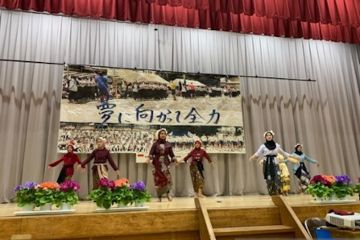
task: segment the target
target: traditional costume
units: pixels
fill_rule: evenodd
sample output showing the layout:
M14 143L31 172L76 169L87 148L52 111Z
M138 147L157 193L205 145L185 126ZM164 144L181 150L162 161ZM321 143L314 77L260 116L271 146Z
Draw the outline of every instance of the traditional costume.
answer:
M199 194L202 195L202 190L204 187L204 171L203 158L206 158L210 163L212 162L210 158L205 150L201 148L201 142L202 141L199 140L195 141L195 146L197 142L200 146L198 147L194 146L196 147L183 159L186 163L190 157L191 159L190 168L190 172L193 186L195 194Z
M50 167L54 167L63 162L63 166L58 177L57 182L59 184L63 182L67 179L71 179L74 173L74 166L76 163L81 164L79 157L73 152L74 150L74 146L72 145L68 145L67 148L71 147L72 149L71 153L70 151L69 151L58 160L48 165Z
M81 163L81 167L84 168L93 158L94 160L94 164L92 168L93 180L93 189L97 189L99 181L102 178L108 178L108 167L106 163L109 162L114 171L118 171L118 168L112 158L109 150L104 147L102 148L98 148L94 150L93 151L88 157L88 158ZM105 139L101 138L98 139L101 141L105 141Z
M279 166L278 153L282 154L285 158L289 158L289 154L282 149L279 144L272 140L268 141L266 140L259 148L252 158L262 158L263 170L264 178L266 182L269 195L276 195L281 193L282 185L281 178L281 174ZM265 140L268 134L272 134L272 138L275 135L273 131L268 131L264 133Z
M310 182L311 176L305 164L305 160L306 161L313 164L319 163L315 160L309 157L302 152L302 144L299 143L295 145L295 150L292 155L298 156L300 158L300 162L296 164L294 164L293 171L295 175L298 179L299 186L298 187L298 191L300 192L304 192L309 184Z
M157 139L152 146L149 154L149 158L153 165L154 166L153 171L152 170L157 194L161 202L162 195L166 193L169 200L171 201L170 192L172 185L171 175L169 169L170 164L176 161L171 144L165 139L161 139L160 136L161 132L167 133L166 129L161 129L157 131Z

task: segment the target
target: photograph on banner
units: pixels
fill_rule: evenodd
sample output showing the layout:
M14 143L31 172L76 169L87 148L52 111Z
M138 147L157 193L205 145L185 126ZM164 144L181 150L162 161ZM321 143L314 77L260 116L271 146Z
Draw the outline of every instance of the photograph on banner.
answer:
M202 140L204 148L210 153L245 153L243 121L240 87L240 77L204 74L186 74L174 72L120 69L89 66L69 65L64 70L62 98L61 102L60 129L58 143L58 152L64 151L67 142L71 141L76 144L78 152L87 153L91 152L96 144L96 138L100 136L106 138L109 150L114 153L135 153L139 156L147 156L154 139L155 130L165 127L168 131L169 135L168 139L179 153L190 151L196 138Z

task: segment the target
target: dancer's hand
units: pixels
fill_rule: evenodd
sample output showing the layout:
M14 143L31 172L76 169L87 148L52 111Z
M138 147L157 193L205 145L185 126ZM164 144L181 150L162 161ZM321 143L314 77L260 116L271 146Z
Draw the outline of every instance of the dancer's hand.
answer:
M263 165L263 160L262 159L258 161L258 165L261 166Z
M48 166L48 169L52 169L52 167L50 166Z
M77 166L77 171L82 172L83 172L86 170L80 165Z

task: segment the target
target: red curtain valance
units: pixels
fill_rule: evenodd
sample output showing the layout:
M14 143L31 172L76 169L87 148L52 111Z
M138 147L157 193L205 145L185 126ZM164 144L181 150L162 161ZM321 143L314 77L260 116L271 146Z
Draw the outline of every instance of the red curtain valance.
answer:
M8 9L28 10L73 16L109 19L114 19L133 22L150 23L227 31L299 38L328 40L340 42L360 43L360 0L10 0L0 0L0 7Z

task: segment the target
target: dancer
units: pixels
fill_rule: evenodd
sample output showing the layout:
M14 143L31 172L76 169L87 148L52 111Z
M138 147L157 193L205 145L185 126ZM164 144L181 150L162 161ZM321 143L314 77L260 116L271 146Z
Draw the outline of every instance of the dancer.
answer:
M97 189L99 181L102 178L108 178L108 168L106 163L109 162L114 171L116 171L118 179L120 175L120 172L118 168L114 162L111 156L110 152L105 146L106 141L104 138L100 137L96 140L97 147L89 156L88 158L81 163L81 167L84 168L93 158L94 160L94 164L92 168L93 180L93 189Z
M150 151L149 156L149 162L153 164L153 175L156 189L159 201L162 201L162 195L166 193L166 195L169 201L172 201L172 197L170 196L170 192L172 185L171 175L169 169L170 164L177 161L176 160L171 144L166 140L167 136L167 131L163 128L157 131L157 139L153 144Z
M309 157L303 153L303 146L300 142L295 145L295 150L292 155L298 156L300 158L300 162L294 165L293 169L294 173L298 180L298 192L301 193L305 192L306 189L310 182L311 177L309 172L306 167L305 162L306 161L312 164L317 164L317 166L319 166L318 161L315 160Z
M210 162L208 163L212 164L212 162L209 156L205 150L201 148L201 144L202 145L200 140L196 140L194 144L195 145L193 150L183 159L186 163L190 157L191 158L190 167L190 172L194 190L196 196L200 197L204 197L203 193L204 183L204 175L203 173L204 169L203 162L203 158L205 158Z
M261 159L260 162L263 166L263 170L264 178L266 182L269 195L277 195L281 193L281 188L282 186L279 165L279 159L278 161L277 156L280 152L285 158L289 158L289 154L284 151L280 146L280 145L273 140L275 133L271 130L264 133L265 142L261 145L257 151L250 159L251 161L254 160Z
M50 168L57 166L59 163L63 162L63 166L58 177L57 182L59 184L63 182L68 179L71 179L74 173L74 166L76 163L81 164L79 157L74 153L74 146L68 143L67 148L67 152L63 157L47 166Z

